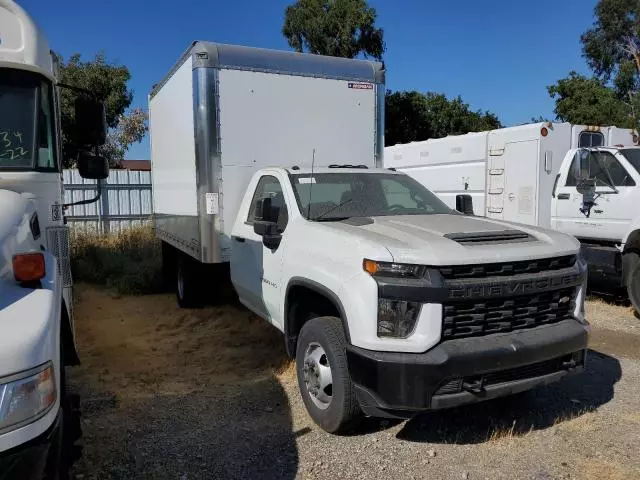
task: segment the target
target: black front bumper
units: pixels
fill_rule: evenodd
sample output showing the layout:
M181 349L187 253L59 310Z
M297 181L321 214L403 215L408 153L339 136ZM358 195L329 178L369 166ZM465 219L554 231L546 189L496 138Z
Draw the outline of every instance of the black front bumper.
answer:
M588 328L571 318L558 323L510 333L451 340L441 343L427 352L422 354L379 352L349 346L347 352L349 370L363 411L369 415L410 417L421 411L451 407L477 402L522 391L558 380L568 373L580 371L584 368L588 338Z
M56 478L55 474L59 467L60 454L55 450L61 448L61 416L59 412L51 427L41 435L26 443L0 453L0 480L18 479L23 480Z

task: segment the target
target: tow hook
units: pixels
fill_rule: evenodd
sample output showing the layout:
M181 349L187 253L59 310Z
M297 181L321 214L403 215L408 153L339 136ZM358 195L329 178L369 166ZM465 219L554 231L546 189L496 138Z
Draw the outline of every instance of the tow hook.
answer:
M479 394L485 391L484 386L484 377L480 377L473 381L463 381L461 389L465 391L471 393L475 394Z

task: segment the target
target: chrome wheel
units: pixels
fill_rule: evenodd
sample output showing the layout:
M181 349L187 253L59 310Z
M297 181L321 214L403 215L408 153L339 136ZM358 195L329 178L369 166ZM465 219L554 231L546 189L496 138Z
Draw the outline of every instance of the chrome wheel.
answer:
M304 357L303 372L305 386L311 399L318 408L323 410L328 408L332 399L332 389L333 385L331 368L329 362L327 354L320 344L316 343L311 343L307 346Z

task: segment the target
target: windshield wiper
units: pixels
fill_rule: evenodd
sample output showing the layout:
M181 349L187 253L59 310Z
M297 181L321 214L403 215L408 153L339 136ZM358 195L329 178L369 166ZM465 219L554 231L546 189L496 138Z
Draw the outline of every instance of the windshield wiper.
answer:
M349 199L329 209L311 220L318 221L324 218L325 216L341 207L346 205L352 202L353 200L354 199ZM336 221L341 220L343 220L350 217L336 217L335 219Z

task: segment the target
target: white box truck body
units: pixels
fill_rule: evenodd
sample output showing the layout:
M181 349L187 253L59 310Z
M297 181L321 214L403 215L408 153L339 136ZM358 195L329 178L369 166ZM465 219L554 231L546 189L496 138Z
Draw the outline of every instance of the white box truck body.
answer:
M382 164L384 121L384 74L380 63L202 42L195 42L181 58L163 81L156 85L149 97L153 196L156 231L162 241L187 252L196 260L210 264L230 261L231 230L242 198L253 174L260 168L279 165L320 166L347 162L372 167Z

